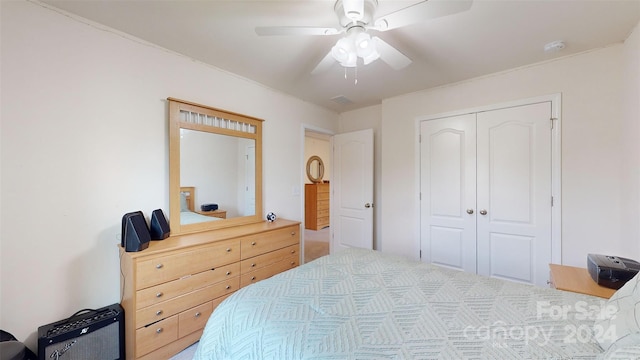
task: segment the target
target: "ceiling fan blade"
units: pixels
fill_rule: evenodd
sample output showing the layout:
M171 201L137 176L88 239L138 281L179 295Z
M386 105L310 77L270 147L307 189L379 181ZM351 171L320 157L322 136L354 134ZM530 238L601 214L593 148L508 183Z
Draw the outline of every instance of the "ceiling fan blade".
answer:
M318 64L312 71L311 74L314 75L327 71L335 62L335 60L332 55L331 51L330 50L327 54Z
M377 37L372 37L376 42L376 47L380 55L380 59L387 63L389 65L395 70L399 70L407 66L413 61L403 54L398 50L381 39Z
M343 31L333 28L311 27L276 26L270 27L256 27L255 30L256 34L260 36L275 36L298 35L334 35L339 33Z
M403 9L394 12L385 16L380 17L376 19L372 28L379 31L386 31L420 22L426 20L442 17L466 11L471 7L473 0L429 0L423 1Z

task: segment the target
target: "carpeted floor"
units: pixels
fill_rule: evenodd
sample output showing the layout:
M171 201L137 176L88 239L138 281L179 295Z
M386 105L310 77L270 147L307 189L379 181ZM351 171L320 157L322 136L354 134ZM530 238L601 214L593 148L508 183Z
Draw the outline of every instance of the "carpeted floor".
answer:
M329 255L329 244L330 236L329 227L327 227L317 231L305 229L304 242L304 253L305 263L309 262L318 258L325 255Z

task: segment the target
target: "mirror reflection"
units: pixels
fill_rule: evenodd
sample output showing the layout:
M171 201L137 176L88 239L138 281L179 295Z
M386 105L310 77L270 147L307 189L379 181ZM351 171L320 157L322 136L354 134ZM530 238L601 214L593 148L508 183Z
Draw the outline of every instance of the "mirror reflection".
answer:
M169 214L172 235L178 235L212 230L264 221L262 198L262 120L252 117L168 97L169 107Z
M239 217L255 215L255 201L256 197L255 186L255 140L182 128L180 132L180 221L181 225L215 221Z

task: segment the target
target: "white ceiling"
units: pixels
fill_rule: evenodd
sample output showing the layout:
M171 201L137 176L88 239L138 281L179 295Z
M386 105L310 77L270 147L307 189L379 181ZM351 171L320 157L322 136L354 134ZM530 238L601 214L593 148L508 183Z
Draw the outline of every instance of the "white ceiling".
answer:
M310 102L341 112L380 103L382 99L589 50L624 41L640 20L640 0L498 0L474 0L471 9L465 12L426 21L405 27L375 34L413 60L412 64L402 70L394 70L380 60L357 68L357 85L353 68L348 70L346 80L344 68L336 63L328 71L315 75L309 74L342 35L322 36L284 36L258 37L254 30L256 26L306 26L339 27L332 0L226 1L202 0L198 1L102 0L44 0L48 4L257 82ZM377 15L385 15L420 1L379 0ZM564 40L566 49L549 55L543 51L544 44L556 40ZM341 95L353 103L341 104L330 99ZM435 5L442 0L429 0Z

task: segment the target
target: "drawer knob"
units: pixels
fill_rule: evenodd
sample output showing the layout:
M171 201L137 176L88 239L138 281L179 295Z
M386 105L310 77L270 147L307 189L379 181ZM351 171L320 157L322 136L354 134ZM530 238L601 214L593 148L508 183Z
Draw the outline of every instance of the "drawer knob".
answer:
M256 265L257 264L253 263L252 262L251 267L255 267Z
M252 281L256 279L255 275L254 277L253 275L251 278Z
M256 244L256 242L254 241L250 244L253 246L257 245Z
M158 328L157 330L156 328L156 333L158 333L159 334L163 332L163 328Z
M162 310L158 310L156 313L157 316L159 316L163 314L163 311Z
M226 251L227 252L231 252L232 249L231 248L227 248Z
M294 266L295 264L294 260L293 262L292 260L291 265Z
M197 318L201 316L201 313L200 312L196 312L195 315L196 319Z
M227 290L231 288L230 284L229 286L228 284L226 287Z
M294 231L292 231L291 234L291 236L295 236L296 232Z
M156 265L156 269L160 269L163 268L163 264L161 263Z
M156 295L157 298L159 298L163 296L163 293L162 292L158 292Z
M291 250L291 254L294 254L295 252L295 250Z
M228 270L226 273L227 276L231 274L230 270L229 272Z

